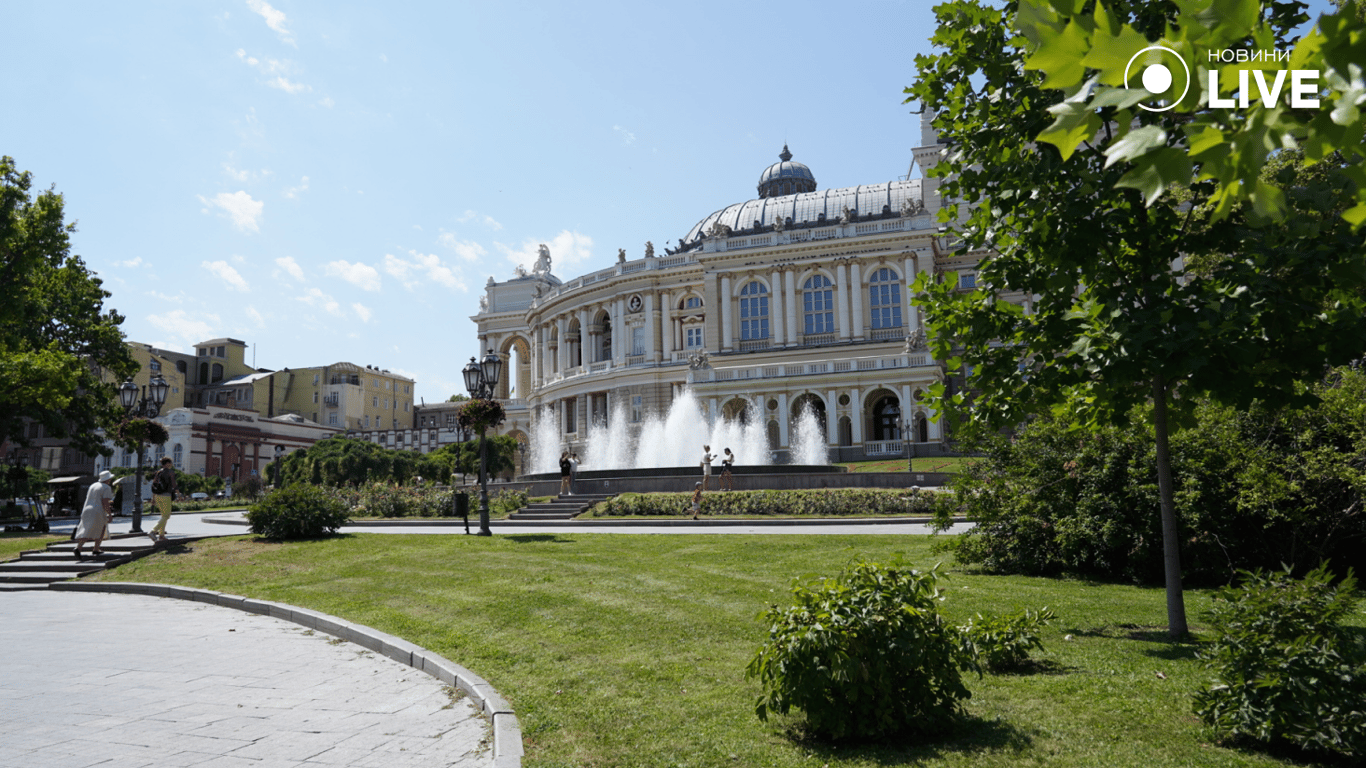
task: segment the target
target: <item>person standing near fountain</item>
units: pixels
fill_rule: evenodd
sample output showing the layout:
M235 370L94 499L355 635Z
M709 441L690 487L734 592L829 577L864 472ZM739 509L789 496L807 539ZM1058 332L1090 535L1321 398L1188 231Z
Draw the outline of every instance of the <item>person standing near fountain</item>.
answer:
M703 492L703 483L697 483L692 498L692 519L696 520L699 519L700 505Z
M571 464L568 451L563 451L559 461L561 482L560 489L560 496L570 495L571 477Z
M735 457L730 448L723 449L725 455L722 461L722 471L719 482L721 490L728 491L733 491L733 477L731 469L734 463Z
M709 488L709 479L711 475L711 464L715 456L711 454L709 445L704 445L704 455L702 459L701 464L703 479L701 486L704 490Z
M577 472L580 464L580 460L576 453L571 452L569 457L570 465L570 492L572 496L574 485L577 479Z

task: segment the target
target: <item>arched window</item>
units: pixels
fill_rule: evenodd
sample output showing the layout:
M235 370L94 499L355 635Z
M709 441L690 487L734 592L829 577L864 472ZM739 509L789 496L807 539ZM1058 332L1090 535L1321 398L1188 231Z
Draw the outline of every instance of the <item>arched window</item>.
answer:
M898 328L902 326L900 278L891 268L880 268L872 276L869 289L872 326L873 329Z
M767 339L769 335L769 303L768 290L764 284L753 280L742 288L740 294L740 327L742 340L752 340Z
M172 458L175 467L179 469L183 468L183 449L181 444L177 443L173 446L172 453Z
M683 300L682 305L679 309L692 309L701 308L703 305L702 298L695 296L689 296Z
M156 446L155 459L155 464L159 466L160 462L165 456L165 448L164 444L160 444Z
M209 383L208 379L209 371L208 363L200 363L199 370L198 384L205 384Z
M223 378L223 366L215 362L212 366L212 374L211 383L221 381Z
M927 418L923 415L918 415L915 419L916 442L925 443L929 442L928 427Z
M176 368L179 373L183 375L187 373L187 365L184 360L176 361Z
M809 335L834 333L833 294L830 280L822 275L814 275L803 284L804 320L804 334Z

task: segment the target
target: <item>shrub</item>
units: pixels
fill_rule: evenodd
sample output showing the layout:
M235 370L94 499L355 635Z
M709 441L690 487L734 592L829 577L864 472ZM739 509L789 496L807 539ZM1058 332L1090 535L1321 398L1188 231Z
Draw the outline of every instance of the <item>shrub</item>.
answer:
M1357 513L1366 501L1366 480L1359 469L1366 460L1366 373L1347 368L1335 370L1314 388L1319 404L1296 410L1272 410L1257 404L1243 411L1206 402L1195 405L1192 426L1172 434L1172 459L1184 574L1187 583L1227 583L1237 571L1293 564L1299 574L1328 559L1344 567L1366 567L1366 516ZM979 523L951 546L959 561L995 572L1034 575L1072 574L1159 584L1163 579L1162 537L1149 408L1136 408L1129 427L1077 433L1067 422L1043 418L1024 426L1012 439L994 438L982 445L987 457L962 471L954 481L956 510L937 506L938 523L946 527L954 510Z
M320 488L304 484L295 484L271 493L248 510L247 517L252 532L269 539L282 540L316 538L333 533L348 520L347 508L339 499Z
M711 516L757 517L768 516L797 516L830 517L871 513L900 516L909 515L930 515L936 503L942 503L937 492L914 489L854 489L772 490L705 493L702 500L701 513ZM595 513L604 516L673 516L691 512L691 493L660 493L656 494L636 494L616 497L595 506Z
M1006 671L1020 668L1028 658L1031 650L1043 650L1043 645L1039 634L1044 626L1055 618L1053 612L1046 607L1036 611L1026 610L1003 617L979 615L958 629L967 648L983 667L994 672Z
M506 489L496 492L490 499L490 513L505 515L515 512L528 504L529 498L528 492L523 491Z
M770 713L787 713L794 707L801 710L812 733L831 739L869 739L901 734L930 735L947 729L961 712L961 702L971 696L961 679L961 671L976 667L956 632L938 613L938 570L916 571L904 566L857 562L839 577L792 589L797 605L783 610L774 605L762 615L770 625L768 639L746 668L747 678L758 678L764 690L754 712L765 721Z
M1217 596L1209 616L1218 637L1199 658L1217 675L1218 683L1195 694L1193 711L1221 737L1246 738L1268 743L1287 742L1306 749L1357 757L1366 756L1366 650L1341 627L1341 620L1353 610L1355 580L1351 572L1337 585L1324 565L1297 581L1287 572L1269 574L1244 572L1241 587L1225 587Z

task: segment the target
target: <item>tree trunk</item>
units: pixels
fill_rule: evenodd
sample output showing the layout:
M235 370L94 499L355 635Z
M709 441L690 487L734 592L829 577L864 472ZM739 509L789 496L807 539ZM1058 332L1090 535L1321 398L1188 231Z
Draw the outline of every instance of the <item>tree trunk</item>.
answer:
M1158 374L1153 381L1154 421L1156 441L1156 463L1159 488L1163 542L1166 600L1170 637L1177 638L1187 635L1188 630L1181 579L1180 544L1180 534L1176 517L1168 435L1167 410L1167 388L1162 377Z

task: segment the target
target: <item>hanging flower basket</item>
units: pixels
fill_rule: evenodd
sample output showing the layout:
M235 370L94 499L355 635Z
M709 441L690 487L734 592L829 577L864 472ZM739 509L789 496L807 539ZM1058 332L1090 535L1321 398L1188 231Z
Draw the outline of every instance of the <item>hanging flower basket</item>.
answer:
M460 426L469 431L477 432L498 426L505 420L505 412L500 402L494 399L472 399L464 403L457 411L456 418Z

